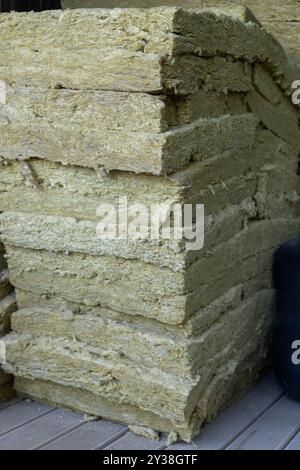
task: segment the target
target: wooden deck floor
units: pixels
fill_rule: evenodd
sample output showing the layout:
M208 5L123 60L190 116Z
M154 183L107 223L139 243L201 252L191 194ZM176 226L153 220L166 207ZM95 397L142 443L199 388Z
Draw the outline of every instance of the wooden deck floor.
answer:
M231 449L277 449L300 450L300 404L293 401L286 397L271 375L264 379L241 400L226 410L213 422L205 426L200 436L196 438L192 444L187 444L180 442L167 448L164 436L160 441L150 441L139 437L130 432L125 426L100 420L96 421L87 421L87 417L68 411L51 408L34 402L15 399L10 402L0 405L0 450L18 449L85 450L95 449L116 450L134 450L143 449L147 450L170 449L178 450Z

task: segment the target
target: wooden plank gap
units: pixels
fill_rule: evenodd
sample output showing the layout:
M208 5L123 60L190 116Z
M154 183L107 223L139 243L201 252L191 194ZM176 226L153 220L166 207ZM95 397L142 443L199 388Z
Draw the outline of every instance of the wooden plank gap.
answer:
M84 425L86 422L87 421L83 421L82 423L75 425L57 434L51 438L48 438L50 439L44 441L38 445L33 447L31 450L39 450L46 446L47 445L62 437L63 437L68 434Z
M115 442L125 435L126 433L127 435L128 430L123 430L125 431L121 431L115 435L115 436L110 439L108 439L100 445L93 448L92 450L101 450L108 446L114 442Z
M57 409L54 408L52 409L51 409L41 413L42 414L37 415L32 418L10 428L0 433L0 438L5 436L33 422L39 419L44 416L53 412Z
M18 397L16 397L8 401L2 402L0 405L0 412L4 409L17 403L21 401L22 401L22 399Z
M222 450L226 450L230 445L244 433L246 432L248 428L249 428L258 420L265 414L279 401L285 396L284 392L275 400L263 411L255 418L247 424L244 429L240 430L240 431L236 436L229 440L228 441Z

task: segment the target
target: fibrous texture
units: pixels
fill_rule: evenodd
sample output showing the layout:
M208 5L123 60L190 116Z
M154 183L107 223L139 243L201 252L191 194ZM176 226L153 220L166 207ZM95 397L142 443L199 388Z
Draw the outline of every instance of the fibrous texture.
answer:
M0 71L7 84L7 104L0 107L0 211L0 228L7 254L11 282L15 286L19 310L12 315L12 332L5 337L7 352L6 371L15 374L17 390L24 395L137 426L175 433L189 441L199 430L202 424L253 383L266 365L273 310L271 268L273 251L285 240L300 233L298 158L300 147L298 111L291 101L291 84L298 70L275 39L267 33L249 11L242 8L195 12L165 7L152 9L78 10L1 15L2 47L5 52L0 59ZM202 250L189 251L184 240L100 239L96 233L99 204L117 204L118 196L126 196L129 205L137 202L149 208L158 204L205 204L205 241Z
M285 46L292 52L294 58L299 61L300 59L300 4L298 0L287 0L283 2L279 0L178 0L62 0L62 8L103 8L126 7L141 7L174 6L186 8L198 8L205 9L216 12L221 11L226 6L226 12L232 16L241 19L255 20L251 13L252 11L266 29L277 37L281 42ZM252 10L245 10L244 5Z
M16 310L16 305L15 294L13 293L13 289L9 282L7 264L4 255L4 249L2 244L0 242L0 342L2 341L2 337L10 331L10 317L12 312ZM3 346L4 343L0 345L0 401L9 399L13 395L12 382L12 378L1 369L1 365L5 360L5 352Z

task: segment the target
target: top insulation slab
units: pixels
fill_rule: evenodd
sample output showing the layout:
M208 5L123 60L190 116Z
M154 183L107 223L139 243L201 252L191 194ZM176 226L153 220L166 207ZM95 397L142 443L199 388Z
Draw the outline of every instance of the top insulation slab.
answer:
M279 0L240 0L240 3L249 7L266 29L277 37L283 45L287 47L299 64L300 58L300 4L299 0L286 0L283 2ZM238 0L61 0L62 8L100 8L129 7L155 7L163 5L167 6L176 6L186 8L199 8L199 7L216 11L226 5L226 12L231 15L242 20L255 21L249 17L249 10L243 6L237 5Z
M120 7L124 8L133 7L145 8L161 6L175 6L187 8L203 8L208 9L220 7L227 12L241 16L246 11L250 8L259 19L268 20L288 21L292 19L292 13L294 13L294 20L300 20L300 8L298 0L285 0L285 3L278 0L244 0L239 2L239 0L61 0L62 9L71 8L113 8ZM243 5L236 4L241 2Z
M267 64L274 77L286 89L296 77L294 66L288 61L283 49L276 40L255 22L244 22L222 13L221 9L217 15L207 11L189 11L174 7L162 7L150 9L86 9L32 13L9 13L0 15L1 42L0 77L10 84L29 85L47 85L52 88L88 89L160 93L166 91L170 93L178 93L182 87L185 91L184 81L190 82L193 71L186 67L186 71L176 75L178 56L191 54L202 57L211 57L215 55L226 55L252 62L260 61Z
M217 15L206 11L190 11L177 8L162 7L150 9L95 9L1 14L0 19L1 36L0 79L7 83L7 103L1 108L0 125L0 156L6 159L42 158L63 163L94 168L104 167L107 171L118 170L159 175L169 174L186 166L193 160L202 159L228 150L252 147L258 121L259 110L255 107L254 114L246 113L212 119L200 118L184 125L176 125L165 132L161 124L166 110L171 110L178 102L174 95L187 95L197 101L197 94L205 76L213 74L223 78L216 81L224 84L223 75L240 76L239 85L230 85L229 90L245 92L252 88L250 64L261 62L270 82L283 94L291 90L290 81L298 75L280 45L256 23L221 14L221 9ZM55 92L65 92L82 91L81 104L65 93L59 93L59 97L68 102L72 109L78 109L85 102L95 108L93 125L82 128L69 120L69 111L59 109L60 120L63 115L67 123L62 126L55 117L59 106ZM136 130L133 118L125 130L105 128L114 118L114 113L126 116L139 108L141 101L147 110L142 117L137 117L141 122L139 129L144 132L131 132L132 127ZM120 111L110 111L111 105L106 106L104 128L98 127L101 119L97 106L100 100L107 102L113 93ZM41 93L47 97L46 120L34 106ZM125 103L120 97L125 91L129 96ZM219 83L216 89L218 93L223 89ZM231 66L225 67L224 62Z

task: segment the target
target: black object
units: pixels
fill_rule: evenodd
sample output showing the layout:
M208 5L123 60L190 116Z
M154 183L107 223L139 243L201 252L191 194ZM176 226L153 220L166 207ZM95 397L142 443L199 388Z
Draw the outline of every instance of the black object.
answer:
M272 351L272 356L275 375L288 394L293 398L300 401L300 238L288 242L280 247L274 256L273 273L274 286L276 290L276 315L274 329Z
M0 12L8 12L13 10L16 11L38 11L56 9L61 9L61 4L60 0L0 0Z

